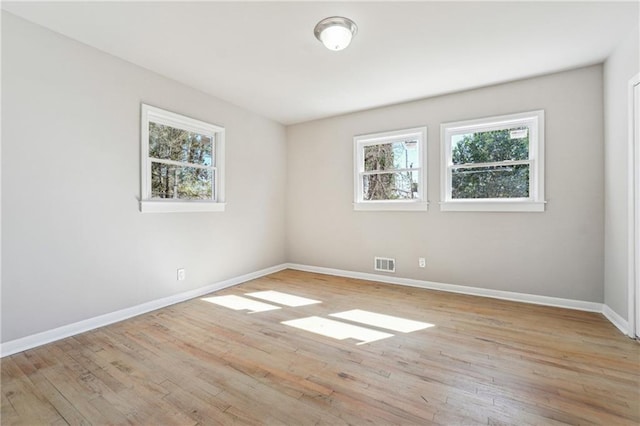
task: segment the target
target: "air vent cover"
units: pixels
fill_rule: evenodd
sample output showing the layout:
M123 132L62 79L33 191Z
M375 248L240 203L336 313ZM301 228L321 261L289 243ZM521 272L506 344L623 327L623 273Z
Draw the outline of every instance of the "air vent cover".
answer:
M391 258L375 257L374 260L374 270L378 271L389 272L395 272L395 259Z

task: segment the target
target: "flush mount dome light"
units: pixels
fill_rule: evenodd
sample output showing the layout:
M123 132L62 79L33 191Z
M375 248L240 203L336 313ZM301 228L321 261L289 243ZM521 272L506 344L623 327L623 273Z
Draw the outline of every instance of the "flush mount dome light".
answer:
M347 18L335 16L323 19L315 26L314 31L315 36L319 40L329 49L335 51L342 50L348 46L357 31L357 26L353 21Z

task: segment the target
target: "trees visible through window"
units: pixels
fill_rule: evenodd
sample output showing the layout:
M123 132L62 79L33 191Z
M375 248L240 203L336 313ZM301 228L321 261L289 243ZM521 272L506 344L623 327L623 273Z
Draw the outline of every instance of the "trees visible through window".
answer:
M424 153L424 142L426 138L426 128L418 128L391 132L358 136L354 138L355 148L355 197L356 209L417 209L426 208L425 198Z
M221 211L225 205L221 203L223 194L222 173L224 142L224 128L143 104L142 109L142 190L141 211Z
M480 210L497 210L540 211L543 206L543 143L542 110L536 112L447 124L442 124L443 142L443 209Z
M452 138L452 199L479 198L529 198L529 173L530 169L529 150L529 136L527 127L517 127L512 129L497 130L458 135Z
M418 140L406 140L408 141L378 144L364 147L364 166L363 181L364 191L363 196L365 200L383 200L414 199L418 198L418 182L420 165L418 157Z
M204 135L156 123L149 122L149 158L151 162L151 198L194 200L209 200L214 199L215 169L213 165L214 153L214 138L210 135Z

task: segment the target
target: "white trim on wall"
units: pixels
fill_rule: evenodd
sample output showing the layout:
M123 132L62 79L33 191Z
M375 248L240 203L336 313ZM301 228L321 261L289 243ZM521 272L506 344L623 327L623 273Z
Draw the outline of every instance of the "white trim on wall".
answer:
M631 336L630 331L630 323L621 316L614 311L607 305L603 304L602 312L605 317L624 334Z
M427 191L428 187L427 126L422 126L413 128L358 135L353 137L354 147L354 210L369 211L424 211L428 210L428 196ZM416 199L388 200L365 200L363 194L363 177L368 174L397 172L402 171L413 171L419 173L418 194ZM417 158L420 167L415 168L411 167L407 169L392 169L380 171L365 171L364 158L364 151L366 147L374 145L389 144L396 142L402 143L413 140L417 141Z
M141 102L141 165L140 169L141 177L141 191L139 203L140 212L145 213L207 212L225 212L225 175L224 171L225 155L225 128L220 126L146 104ZM186 161L176 161L165 158L151 158L149 151L149 129L150 123L155 123L211 137L213 163L209 165L187 163ZM189 167L209 170L212 175L211 198L201 200L153 198L151 189L152 183L152 163L163 163L180 167Z
M88 331L114 323L168 306L201 296L229 287L286 269L286 264L278 265L219 282L207 286L177 294L88 319L7 342L0 344L0 357L4 357L39 346Z
M441 158L440 170L441 184L441 211L524 212L545 212L544 176L545 114L544 109L526 112L445 123L440 123L441 135L440 140ZM486 166L491 167L501 165L529 165L529 193L527 198L453 198L453 169L470 169ZM529 144L528 159L513 159L500 162L457 164L453 164L453 137L459 137L473 133L513 129L523 127L528 128Z
M329 275L373 281L442 291L521 302L549 306L594 312L602 312L602 303L575 300L521 293L442 283L374 274L297 264L288 263L288 268L307 272L312 272Z
M622 317L605 304L596 302L592 302L513 292L441 283L382 275L329 268L289 263L286 268L301 271L380 282L449 292L484 297L555 307L592 312L600 313L625 335L632 336L629 332L629 323Z
M640 214L635 210L640 209L640 145L640 141L636 140L636 132L635 125L638 119L634 114L640 114L636 109L634 91L635 86L640 84L640 72L629 80L628 87L628 208L628 317L627 323L628 335L633 338L637 336L636 323L638 322L637 311L640 307L640 296L638 292L640 277L640 263L636 254L640 249L639 245L640 237L640 224L637 219Z

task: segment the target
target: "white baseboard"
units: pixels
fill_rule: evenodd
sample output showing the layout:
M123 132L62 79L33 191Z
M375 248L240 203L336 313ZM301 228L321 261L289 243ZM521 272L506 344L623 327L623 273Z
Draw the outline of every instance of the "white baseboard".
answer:
M385 275L358 272L290 263L288 263L287 268L297 270L351 278L360 279L407 286L478 296L535 304L549 306L603 313L602 303L591 302L528 294L457 285L389 276Z
M625 335L629 335L629 322L611 309L608 305L601 303L576 300L496 290L411 279L368 273L305 265L292 263L288 263L286 268L303 271L319 273L329 275L373 281L449 292L528 303L556 307L600 313Z
M549 306L601 313L623 333L628 334L628 322L605 304L599 303L488 289L381 275L291 263L285 263L196 289L148 302L128 308L10 341L0 344L0 357L4 357L58 340L114 323L142 314L229 287L286 269L292 269L296 270L386 283L478 296Z
M623 333L626 335L629 335L629 325L627 320L614 311L607 305L603 304L602 312L605 317Z
M142 314L200 296L283 270L287 268L287 264L282 264L212 284L207 286L177 294L88 319L0 344L0 358L10 355L68 337L127 319Z

